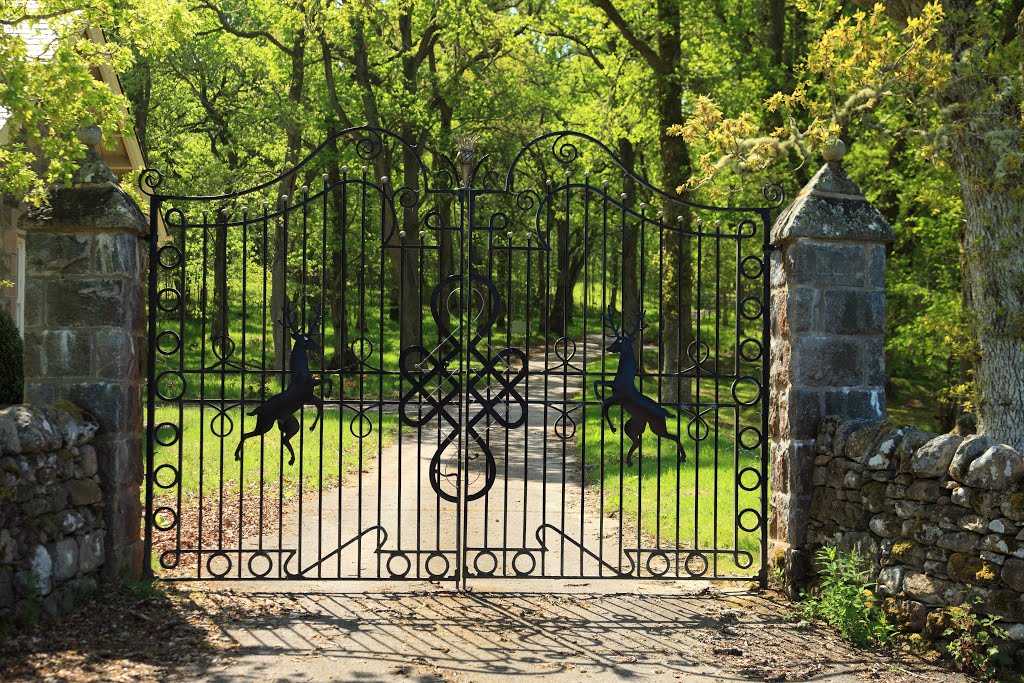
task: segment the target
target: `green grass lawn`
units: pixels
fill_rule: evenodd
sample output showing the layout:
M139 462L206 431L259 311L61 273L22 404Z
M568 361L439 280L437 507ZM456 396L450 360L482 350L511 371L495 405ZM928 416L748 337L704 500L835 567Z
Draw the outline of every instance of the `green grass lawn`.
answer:
M737 566L731 555L720 554L708 574L751 576L757 573L760 561L760 530L744 531L737 527L737 514L749 508L758 514L744 513L742 523L753 529L760 512L760 454L759 450L733 449L732 430L719 421L719 433L716 438L713 418L709 419L710 430L694 453L692 440L682 439L688 457L682 464L677 460L675 443L664 441L659 445L659 438L649 431L644 434L639 458L634 453L634 466L624 466L620 453L627 451L631 442L619 429L613 434L601 420L599 406L587 407L584 431L577 434L585 482L594 491L603 491L603 512L625 518L638 527L647 544L667 548L735 549L751 553L755 564L746 568ZM742 482L750 491L737 485L737 473L753 468L742 475ZM669 420L669 430L676 433L678 427ZM617 410L613 410L612 420L618 425Z
M190 405L179 410L177 406L159 406L156 411L156 424L171 423L181 426L181 453L177 442L167 446L157 444L154 457L155 493L158 497L174 490L174 478L173 471L161 466L170 465L180 472L180 485L183 496L193 496L201 491L204 496L220 495L221 490L234 492L263 482L278 483L285 497L291 497L300 490L309 491L338 482L340 477L360 466L375 459L381 439L383 447L391 445L397 437L397 414L367 412L366 418L371 424L361 420L354 411L345 410L340 423L338 410L325 409L323 421L310 433L315 411L310 408L305 411L304 430L291 439L297 457L294 465L288 465L289 452L282 450L279 430L275 426L263 438L253 437L246 441L241 462L234 460L234 452L241 434L240 408L229 409L225 420L216 408L206 408ZM170 442L174 429L163 426L156 435L159 441ZM364 430L369 426L372 430L364 440L357 439L350 431L350 426ZM255 424L255 417L246 416L244 428L250 431ZM229 420L233 429L223 438L219 437Z

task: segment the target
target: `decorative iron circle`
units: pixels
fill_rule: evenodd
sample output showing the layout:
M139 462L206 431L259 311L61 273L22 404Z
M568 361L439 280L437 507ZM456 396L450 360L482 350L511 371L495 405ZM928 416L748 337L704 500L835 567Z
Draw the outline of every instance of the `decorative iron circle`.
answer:
M180 338L177 333L169 330L165 330L158 335L156 339L156 348L163 356L169 356L177 353L181 348L181 343Z
M213 434L219 438L223 438L228 436L232 433L234 428L232 419L225 410L218 410L210 420L210 429Z
M160 445L166 447L170 447L177 443L180 436L180 429L176 424L169 422L164 422L157 425L154 429L154 441ZM172 433L168 436L161 436L165 430Z
M753 562L753 557L748 551L738 551L734 553L734 562L739 569L746 569L752 566Z
M753 321L759 319L763 313L763 305L760 299L754 296L746 296L740 302L740 313L743 318L749 321Z
M157 259L160 266L168 270L178 267L181 263L181 251L176 245L165 245L158 250L157 255Z
M517 576L527 576L533 573L536 567L537 561L535 557L531 551L523 549L518 551L514 556L512 562L512 567ZM530 562L529 569L523 570L520 566L520 560L524 557L528 558Z
M754 255L750 255L742 259L741 264L741 271L744 276L749 279L755 279L760 278L763 272L764 263L761 259Z
M692 577L700 577L706 574L709 568L709 563L707 557L702 553L698 552L694 552L689 554L684 563L684 570Z
M176 511L169 507L164 506L158 508L153 511L152 522L152 526L159 531L164 532L170 531L174 529L178 522L178 516ZM158 521L162 516L166 521L162 524Z
M367 417L363 411L357 410L350 421L349 428L352 435L360 439L365 439L372 433L373 429L372 421ZM358 421L358 432L356 425Z
M180 305L181 295L175 288L163 288L158 292L157 299L157 306L160 310L168 313L172 313L176 311Z
M350 342L349 346L353 354L359 361L362 364L372 355L374 348L373 342L364 337L358 337Z
M739 431L738 437L739 443L744 449L753 450L759 448L762 442L762 435L759 429L752 426L748 426ZM752 435L752 441L747 439L748 435Z
M556 436L561 440L566 441L574 437L577 428L574 420L566 413L562 413L556 420L553 426L553 430Z
M448 574L450 567L450 561L446 555L439 551L435 551L428 554L425 564L425 568L430 579L438 579L443 578ZM436 560L441 560L444 568L439 571L435 571L432 567Z
M671 564L667 554L662 551L657 551L648 555L646 562L646 568L651 575L657 577L662 577L669 571ZM652 567L652 561L657 560L664 565L657 567Z
M744 376L735 380L732 385L731 390L732 397L737 404L744 406L754 406L760 401L761 395L761 386L757 378L750 376ZM740 394L741 386L746 385L753 385L754 395L752 399L745 401L740 398Z
M757 531L760 528L762 520L759 512L751 508L748 508L741 511L737 517L736 523L739 528L744 531L750 533ZM744 518L748 516L754 516L754 522L746 524L744 522Z
M174 487L178 484L180 472L172 464L162 464L153 471L153 481L156 486L163 489L169 489ZM164 479L163 476L169 476L171 479ZM164 475L161 473L167 473Z
M169 550L162 553L159 560L160 566L165 569L172 569L176 568L180 560L180 552L173 550Z
M214 354L217 359L222 361L233 356L235 349L235 342L229 337L224 335L220 335L211 340L211 347Z
M687 432L691 439L698 442L704 440L708 437L710 430L709 424L702 416L695 416L688 421Z
M756 491L761 487L763 480L761 473L756 469L747 467L741 470L737 478L737 485L742 489L746 491ZM752 475L753 483L744 480L750 478Z
M206 563L207 572L214 578L222 578L230 572L232 567L232 561L228 554L224 552L219 551L210 555ZM218 564L223 565L223 569L214 569L214 564L216 560Z
M575 341L562 336L555 344L555 350L556 356L561 362L566 363L573 358L574 358L577 352L577 346Z
M392 578L404 578L409 572L412 565L410 559L404 552L396 551L390 555L386 563L386 568ZM393 564L397 559L404 563L399 570L396 570Z
M477 574L482 577L486 577L493 576L498 566L498 561L495 553L489 550L482 550L474 557L474 569ZM481 558L487 557L490 564L489 568L485 568L481 567Z
M702 364L710 358L710 348L708 344L702 340L700 341L694 341L689 344L687 348L687 357L697 365Z
M739 354L742 360L750 362L754 362L761 359L763 351L761 343L755 339L749 338L744 340L740 343ZM754 350L749 352L748 346L752 346Z
M177 371L165 371L158 376L156 382L157 395L163 400L172 402L181 399L185 392L186 384L184 377ZM168 389L176 390L176 393L168 393Z
M251 575L258 578L262 578L268 575L274 565L272 559L268 553L264 551L259 551L250 556L247 564L248 570ZM259 559L266 562L266 566L261 570L257 570L254 565L255 561Z

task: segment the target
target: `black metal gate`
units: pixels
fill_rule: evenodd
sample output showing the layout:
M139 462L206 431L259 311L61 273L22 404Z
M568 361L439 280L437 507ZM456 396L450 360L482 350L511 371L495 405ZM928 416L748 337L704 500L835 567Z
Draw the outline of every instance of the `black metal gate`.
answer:
M454 160L435 150L416 148L387 131L362 126L334 136L285 175L241 192L218 196L161 195L162 177L147 170L140 184L151 199L146 549L156 575L171 579L411 579L461 582L490 578L766 578L768 284L765 254L770 208L719 208L685 202L644 182L595 139L574 132L545 135L524 146L500 175L473 154L473 139L461 139ZM157 243L158 221L163 221L170 240ZM779 192L767 187L764 197L778 206Z

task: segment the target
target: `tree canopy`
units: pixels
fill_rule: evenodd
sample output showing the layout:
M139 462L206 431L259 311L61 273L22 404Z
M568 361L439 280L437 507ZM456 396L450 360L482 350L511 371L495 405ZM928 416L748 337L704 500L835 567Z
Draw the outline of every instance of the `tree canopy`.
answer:
M822 144L838 137L849 145L845 166L897 231L889 269L888 354L892 408L916 420L949 430L964 406L978 413L983 429L1017 446L1024 444L1024 311L1024 182L1022 2L892 0L884 6L834 0L750 2L678 0L485 0L388 3L254 0L34 2L2 1L0 42L1 102L19 132L0 151L0 190L38 201L48 183L64 181L80 151L73 132L84 123L100 123L108 132L119 122L118 102L88 76L99 60L108 59L119 69L134 123L151 165L163 170L167 191L212 194L242 189L277 176L342 128L364 124L393 130L425 154L454 152L456 134L479 136L476 147L506 160L536 134L570 128L598 137L654 185L722 203L759 204L761 183L780 180L791 196L812 175ZM665 244L660 274L679 317L663 321L664 335L684 349L692 337L692 286L697 260L686 240ZM32 54L23 32L8 30L44 18L58 37L47 54ZM74 39L87 24L104 27L106 47ZM285 281L287 264L274 265L275 282ZM293 175L275 193L295 194ZM393 159L392 168L411 169L411 159ZM624 239L622 259L639 258ZM395 299L392 313L398 321L404 302ZM395 283L408 275L393 263ZM38 155L50 160L45 169L32 161Z

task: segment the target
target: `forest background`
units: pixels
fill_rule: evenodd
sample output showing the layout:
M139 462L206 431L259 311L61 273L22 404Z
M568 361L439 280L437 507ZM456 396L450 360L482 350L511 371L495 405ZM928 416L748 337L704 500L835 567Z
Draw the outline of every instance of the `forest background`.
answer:
M38 204L51 183L65 181L82 152L74 133L82 123L97 123L110 134L122 117L117 100L90 79L89 67L110 60L120 74L130 118L150 166L164 172L163 193L206 194L235 191L274 178L340 129L363 124L391 129L422 149L454 153L456 135L478 135L477 147L506 160L538 134L575 129L605 142L626 164L655 185L721 204L761 205L761 185L778 181L790 199L818 168L821 146L840 137L849 149L843 166L895 229L887 280L887 366L891 418L945 431L953 428L963 409L979 412L988 431L1012 444L1024 445L1024 395L1022 210L1022 1L1012 0L925 2L893 0L886 7L829 0L670 0L351 2L244 0L42 0L1 0L0 25L46 18L63 38L48 60L33 59L13 33L0 33L0 102L21 125L22 137L0 148L0 191ZM100 47L73 40L86 22L103 26L109 45ZM665 277L692 279L693 260L682 257ZM43 168L33 161L40 148L51 162Z

